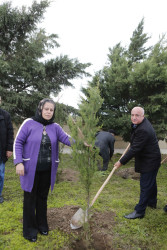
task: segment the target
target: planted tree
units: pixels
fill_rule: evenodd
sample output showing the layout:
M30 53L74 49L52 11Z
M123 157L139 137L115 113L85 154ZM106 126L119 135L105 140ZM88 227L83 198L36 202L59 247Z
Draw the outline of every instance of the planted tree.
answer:
M79 168L81 182L86 192L86 203L88 209L90 204L90 199L91 187L94 173L97 169L97 157L99 150L95 146L95 135L99 128L98 123L99 125L99 120L97 116L97 113L100 108L102 104L103 100L100 95L100 91L99 91L98 87L93 87L88 89L88 96L86 99L82 99L82 103L79 106L79 110L80 116L74 121L72 117L70 117L68 122L70 129L72 137L77 141L72 145L73 151L73 157L77 167ZM89 147L85 146L85 141L88 145L92 145Z

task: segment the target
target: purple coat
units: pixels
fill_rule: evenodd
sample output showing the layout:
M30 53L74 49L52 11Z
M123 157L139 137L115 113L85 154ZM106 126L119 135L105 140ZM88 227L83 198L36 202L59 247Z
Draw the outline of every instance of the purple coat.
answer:
M37 163L41 140L42 139L43 125L40 123L33 120L29 118L24 121L20 127L16 136L14 143L14 150L13 154L14 160L14 164L23 163L24 165L24 176L20 176L20 180L21 186L24 191L31 192L33 187ZM69 141L70 136L61 128L61 126L56 123L51 124L46 126L46 131L50 139L51 143L52 160L51 173L51 191L53 190L59 161L59 152L58 141L66 145L71 146L70 139Z

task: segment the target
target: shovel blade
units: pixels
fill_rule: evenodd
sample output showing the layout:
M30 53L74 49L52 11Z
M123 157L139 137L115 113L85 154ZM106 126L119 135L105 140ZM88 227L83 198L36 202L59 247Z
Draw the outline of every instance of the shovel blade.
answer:
M75 213L71 219L71 221L70 225L72 229L78 229L82 227L84 223L88 221L88 216L87 209L85 212L83 209L79 208L79 210Z

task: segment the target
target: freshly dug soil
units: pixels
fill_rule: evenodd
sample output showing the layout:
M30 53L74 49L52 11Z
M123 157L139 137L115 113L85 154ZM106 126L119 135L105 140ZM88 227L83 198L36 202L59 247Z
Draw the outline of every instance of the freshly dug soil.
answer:
M71 235L71 245L65 248L66 249L82 250L90 249L101 250L107 250L112 249L112 242L113 234L112 229L115 223L114 219L115 215L112 211L102 212L94 212L90 219L90 230L87 236L84 229L80 228L75 230L71 229L70 222L71 218L76 212L80 208L77 206L65 206L61 208L54 208L48 209L47 215L48 217L49 230L58 229L67 234ZM78 181L78 172L74 170L70 169L64 169L59 173L58 182L65 181L74 181L72 182ZM72 236L73 235L77 235L77 240ZM89 240L86 240L88 236Z
M89 236L90 240L86 240L85 232L83 228L77 229L75 230L71 229L70 222L70 221L72 217L79 208L80 207L72 206L66 206L62 208L54 208L48 209L48 218L49 230L59 229L60 230L68 234L73 234L78 236L76 241L74 237L71 238L71 244L72 245L65 249L69 249L80 250L93 249L100 250L104 249L109 250L113 249L112 246L112 240L113 234L112 229L115 223L114 219L115 215L112 211L103 212L96 212L91 216L90 223L90 232Z

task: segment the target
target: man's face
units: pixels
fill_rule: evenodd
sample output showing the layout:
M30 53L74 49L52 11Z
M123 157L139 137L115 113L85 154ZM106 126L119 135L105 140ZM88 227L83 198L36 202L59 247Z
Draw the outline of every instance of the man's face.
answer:
M138 107L134 108L133 108L131 112L131 119L132 123L137 125L141 123L143 121L144 117L144 113L142 109Z

